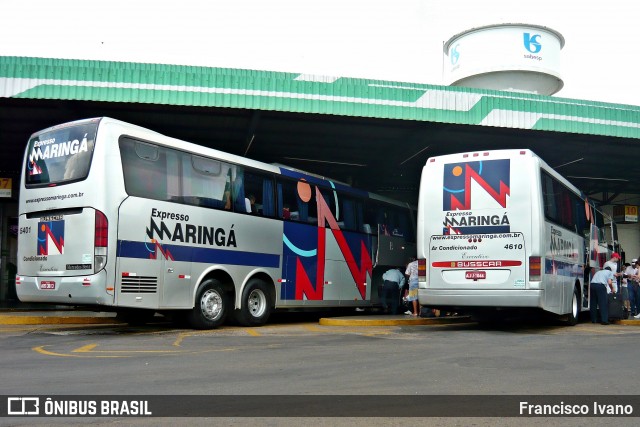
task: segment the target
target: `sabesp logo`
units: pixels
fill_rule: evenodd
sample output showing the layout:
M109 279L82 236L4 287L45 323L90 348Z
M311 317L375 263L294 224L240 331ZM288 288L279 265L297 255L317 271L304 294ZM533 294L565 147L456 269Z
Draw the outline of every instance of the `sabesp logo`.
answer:
M450 54L450 60L452 65L456 65L459 59L460 54L459 54L458 50L459 44L457 44L451 49Z
M538 39L541 37L538 33L532 36L531 35L530 33L523 33L524 41L524 45L527 50L532 53L536 53L540 52L542 47L541 44Z

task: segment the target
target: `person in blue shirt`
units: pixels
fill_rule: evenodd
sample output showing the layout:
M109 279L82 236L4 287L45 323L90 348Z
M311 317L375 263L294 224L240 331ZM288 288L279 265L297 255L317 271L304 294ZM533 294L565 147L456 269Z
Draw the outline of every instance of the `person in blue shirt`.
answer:
M405 278L401 271L396 268L392 268L384 273L382 277L383 281L383 286L381 300L382 305L385 313L391 312L391 314L397 314L400 300L400 290L404 286Z
M600 323L604 325L608 325L608 305L607 288L610 288L613 293L613 284L614 274L609 266L608 266L603 269L595 273L590 282L590 315L592 323L597 323L597 309L599 306L601 319Z

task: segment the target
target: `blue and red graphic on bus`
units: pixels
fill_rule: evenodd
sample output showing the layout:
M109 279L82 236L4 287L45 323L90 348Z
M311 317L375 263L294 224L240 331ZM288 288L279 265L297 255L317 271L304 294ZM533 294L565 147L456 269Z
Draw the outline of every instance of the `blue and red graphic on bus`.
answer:
M325 201L319 189L315 186L318 216L318 227L288 221L284 223L283 248L283 257L285 261L283 275L285 279L281 287L281 300L313 300L336 299L344 296L328 296L327 286L332 287L331 278L325 277L326 271L332 271L327 266L328 262L332 263L336 262L347 267L353 281L354 291L353 295L362 300L366 299L366 292L367 274L370 278L372 274L372 260L367 248L366 239L359 234L353 233L344 233L340 228L338 222ZM336 242L327 243L327 235L332 235Z
M499 160L471 161L448 164L444 165L443 188L443 211L447 212L444 222L443 234L460 234L501 233L510 231L509 219L505 212L510 194L510 159L501 159ZM486 213L493 209L503 210L502 214L494 213ZM474 211L483 212L478 216Z
M51 221L39 222L37 236L38 241L37 246L37 255L59 255L64 253L64 220L59 220L57 221Z

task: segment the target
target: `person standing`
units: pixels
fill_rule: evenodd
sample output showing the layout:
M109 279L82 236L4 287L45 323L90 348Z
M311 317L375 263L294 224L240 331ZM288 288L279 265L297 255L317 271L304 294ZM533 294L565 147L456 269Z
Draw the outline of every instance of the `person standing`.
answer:
M603 268L609 267L610 270L613 274L613 283L614 287L612 290L613 294L618 292L618 287L617 278L623 274L619 272L618 267L621 257L617 252L613 252L610 260L604 263ZM612 293L609 290L608 293Z
M632 285L633 279L636 275L637 271L634 267L636 259L634 259L632 264L625 263L624 266L622 282L621 287L621 294L624 306L625 314L625 319L635 314L631 314L631 301L633 289ZM634 302L635 304L635 297Z
M597 322L597 310L600 309L600 323L604 325L608 325L608 298L607 293L610 288L609 292L613 292L613 281L614 277L609 265L603 269L595 273L590 282L590 315L592 324Z
M628 277L628 287L630 307L630 315L633 316L640 314L640 298L638 298L640 286L639 287L638 276L639 271L638 266L638 259L633 259L631 265L632 273L631 271L631 276Z
M401 271L397 268L393 268L386 271L382 276L383 282L383 288L381 302L385 313L390 312L394 315L398 313L400 290L404 286L405 278Z
M411 258L411 262L407 266L405 272L409 279L409 286L407 298L407 301L411 301L413 310L412 316L417 316L420 314L418 304L418 262L415 258Z

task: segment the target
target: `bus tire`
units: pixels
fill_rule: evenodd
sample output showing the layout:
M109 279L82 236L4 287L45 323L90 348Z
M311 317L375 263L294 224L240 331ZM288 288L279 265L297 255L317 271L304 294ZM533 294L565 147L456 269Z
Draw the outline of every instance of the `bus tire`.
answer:
M246 286L243 292L241 302L241 308L235 311L235 318L240 325L247 326L259 326L266 323L271 313L272 307L271 295L268 286L262 281L258 279L251 279Z
M194 306L187 314L187 320L192 327L196 329L213 329L223 324L228 314L230 305L228 296L226 295L220 282L214 279L208 279L202 283L197 293Z
M578 323L580 312L580 301L581 301L578 289L576 286L574 289L569 315L568 313L567 318L566 324L570 326L574 326Z

